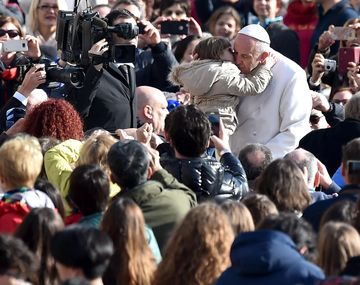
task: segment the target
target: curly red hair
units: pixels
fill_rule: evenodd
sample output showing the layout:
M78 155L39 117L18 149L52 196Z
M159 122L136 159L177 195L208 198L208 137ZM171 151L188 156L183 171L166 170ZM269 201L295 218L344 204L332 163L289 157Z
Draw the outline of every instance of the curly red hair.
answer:
M25 118L24 127L24 132L25 132L38 138L43 137L52 137L63 141L70 139L82 140L84 135L83 128L83 124L79 114L71 104L65 100L59 99L50 99L35 107Z

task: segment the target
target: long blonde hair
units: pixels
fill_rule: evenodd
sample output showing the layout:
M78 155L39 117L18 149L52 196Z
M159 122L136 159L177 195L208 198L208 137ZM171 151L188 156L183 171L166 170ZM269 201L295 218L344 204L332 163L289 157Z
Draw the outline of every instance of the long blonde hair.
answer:
M28 23L29 32L32 33L34 33L39 30L38 16L37 13L38 7L41 1L42 0L31 0L31 4L29 10L28 16L26 20ZM68 8L67 7L64 0L58 0L57 2L59 10L65 10Z
M204 203L191 210L185 217L182 222L172 234L165 248L163 260L159 265L158 269L155 274L154 285L166 285L170 284L175 285L212 285L223 271L230 265L230 261L229 254L231 245L234 239L234 234L228 218L221 208L215 204L211 203Z
M318 241L318 258L317 263L324 271L327 276L334 275L338 275L344 268L348 259L351 257L360 255L360 236L354 227L348 224L340 222L328 222L320 230Z
M111 259L110 264L103 277L104 284L121 285L121 284L134 285L152 285L153 274L156 268L156 261L147 243L145 232L145 227L144 218L141 209L131 200L127 198L119 198L114 200L105 213L101 225L101 229L112 239L114 246L114 253Z

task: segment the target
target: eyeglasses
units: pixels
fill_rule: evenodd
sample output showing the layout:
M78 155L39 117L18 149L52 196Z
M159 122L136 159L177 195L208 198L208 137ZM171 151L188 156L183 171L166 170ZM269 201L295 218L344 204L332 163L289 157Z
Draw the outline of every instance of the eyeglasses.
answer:
M42 5L37 8L43 11L50 11L52 8L54 11L58 11L58 7L57 5L55 6L46 5Z
M8 30L0 29L0 37L2 37L6 35L7 33L11 39L12 38L19 36L20 33L16 30Z

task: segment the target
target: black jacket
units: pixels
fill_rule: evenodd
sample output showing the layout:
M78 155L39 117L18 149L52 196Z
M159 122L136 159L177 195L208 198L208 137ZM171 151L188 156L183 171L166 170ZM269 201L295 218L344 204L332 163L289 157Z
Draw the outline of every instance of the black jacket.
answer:
M98 127L103 128L111 132L119 128L123 129L127 128L136 127L136 113L135 90L135 75L133 67L128 67L128 75L124 70L111 63L102 69L102 71L98 71L92 66L89 67L85 77L84 85L81 89L72 88L70 94L67 98L75 107L80 114L84 121L85 130L93 129Z
M296 32L290 29L285 25L281 22L275 22L266 27L266 31L268 32L270 38L271 44L270 43L271 48L297 63L300 64L300 47L299 38Z
M201 202L208 199L214 199L218 202L227 199L239 200L249 191L245 172L239 160L232 153L225 153L221 158L220 163L212 157L206 156L190 159L179 159L167 156L161 158L161 165L176 178L195 192L198 202Z
M309 133L301 139L298 146L314 154L326 167L330 175L332 176L340 165L341 163L342 146L352 140L352 139L360 137L360 121L352 119L346 119L342 122L340 122L333 127L324 129L315 130Z
M172 86L168 79L169 74L174 66L179 65L175 57L172 52L165 43L161 42L148 50L136 49L135 63L136 81L136 86L141 86L145 85L154 87L164 91L169 90Z

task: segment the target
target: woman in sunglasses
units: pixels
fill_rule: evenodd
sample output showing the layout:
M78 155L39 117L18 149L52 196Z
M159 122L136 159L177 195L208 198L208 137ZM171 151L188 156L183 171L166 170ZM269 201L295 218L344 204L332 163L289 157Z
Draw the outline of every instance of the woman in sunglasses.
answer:
M43 54L44 55L54 60L57 58L57 46L56 37L57 17L59 9L62 10L67 10L66 6L65 1L57 0L32 0L27 20L28 21L28 25L27 29L31 35L35 36L39 40L41 49Z
M41 71L34 67L28 71L25 77L25 70L30 63L35 63L40 59L41 54L38 41L33 37L29 35L24 35L19 22L14 18L7 16L0 16L0 43L1 47L0 52L0 109L4 106L8 99L11 97L21 84L23 87L21 93L25 96L30 94L24 94L30 92L40 84L45 82L45 75L44 71ZM10 40L19 40L24 38L27 42L28 50L23 52L7 51L3 51L4 43Z

